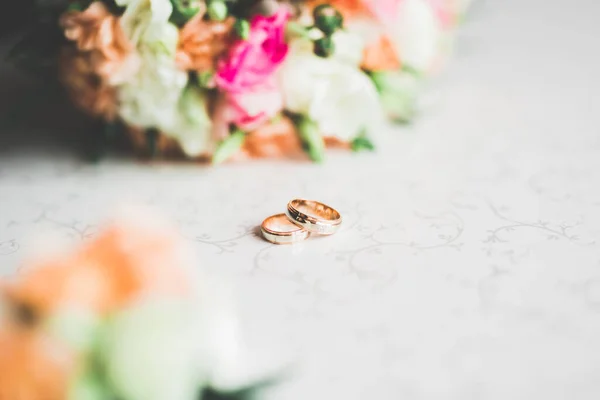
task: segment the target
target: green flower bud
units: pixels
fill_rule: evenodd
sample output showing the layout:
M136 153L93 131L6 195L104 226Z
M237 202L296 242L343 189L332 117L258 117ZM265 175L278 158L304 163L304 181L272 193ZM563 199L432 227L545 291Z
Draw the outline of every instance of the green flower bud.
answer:
M326 35L329 36L333 34L336 30L342 27L343 23L343 18L340 12L330 5L328 4L322 4L313 9L313 15L315 26L320 30Z
M319 39L314 42L314 52L317 56L322 57L329 57L334 53L335 49L334 43L331 37L326 36Z
M250 34L250 25L248 21L244 19L236 19L234 26L234 28L239 37L245 40L247 40Z
M171 16L170 21L177 25L182 26L189 20L195 16L200 10L204 3L200 0L170 0L173 7L173 11Z
M223 21L227 17L228 13L227 7L224 1L219 0L215 0L210 2L208 6L208 14L211 20L219 21Z

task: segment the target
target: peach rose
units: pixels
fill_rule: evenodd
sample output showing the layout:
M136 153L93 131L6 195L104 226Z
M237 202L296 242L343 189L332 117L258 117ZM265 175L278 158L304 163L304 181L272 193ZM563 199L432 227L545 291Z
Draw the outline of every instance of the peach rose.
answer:
M241 158L282 158L304 160L310 160L302 147L302 143L294 125L289 118L283 117L279 121L262 125L261 127L249 133L238 157ZM327 148L349 150L351 145L347 142L334 137L324 137L325 144Z
M204 13L199 12L196 16L189 21L181 30L176 57L177 63L180 68L186 70L194 70L202 72L213 70L217 60L222 56L230 44L232 37L232 27L235 20L231 17L222 22L216 21L205 21L203 18Z
M60 24L64 30L65 37L74 42L78 50L89 53L90 61L93 71L104 79L114 82L124 80L135 68L137 61L132 55L133 47L126 37L121 27L120 18L112 14L102 2L97 1L90 4L85 11L71 11L64 13L60 20Z
M241 151L241 155L251 158L278 158L282 157L291 158L308 159L302 149L302 144L296 131L294 124L287 118L283 117L281 120L273 123L266 124L248 134Z
M361 67L366 70L373 71L396 70L402 65L399 60L392 44L388 36L382 34L377 40L367 45L363 51L363 58L361 63Z
M63 306L76 306L95 313L104 314L124 306L138 296L148 293L179 296L188 292L189 286L183 268L187 260L182 260L182 254L177 236L164 227L146 227L143 222L132 223L127 222L110 225L92 241L79 250L64 256L32 263L15 281L4 288L4 293L11 302L27 304L40 315L46 315Z

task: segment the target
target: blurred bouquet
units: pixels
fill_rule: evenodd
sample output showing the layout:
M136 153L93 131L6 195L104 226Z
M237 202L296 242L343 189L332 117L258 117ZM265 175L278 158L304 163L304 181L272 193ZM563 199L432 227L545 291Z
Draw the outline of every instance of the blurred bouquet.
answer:
M142 218L123 218L107 227L94 239L74 251L33 261L14 280L1 282L0 303L0 400L152 400L249 399L269 382L252 378L256 371L248 371L237 325L237 317L224 285L213 278L202 277L177 236L170 228L149 215Z
M74 103L86 112L105 121L110 132L121 126L137 149L145 154L205 159L218 163L233 157L262 157L291 156L305 152L312 160L321 161L327 146L358 150L373 148L372 139L385 115L396 121L409 121L415 114L422 80L441 68L450 48L454 30L466 7L466 0L347 0L279 2L272 0L37 0L52 4L51 9L60 27L59 74Z

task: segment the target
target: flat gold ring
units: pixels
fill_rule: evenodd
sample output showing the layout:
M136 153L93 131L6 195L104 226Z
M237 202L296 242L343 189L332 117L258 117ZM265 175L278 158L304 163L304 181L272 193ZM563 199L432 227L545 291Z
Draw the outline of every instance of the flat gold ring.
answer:
M312 233L323 235L330 235L336 233L339 229L342 222L342 218L339 212L333 208L317 201L299 199L295 199L288 202L286 213L287 217L295 224Z
M282 213L282 214L273 215L265 219L261 225L261 231L265 239L270 242L276 244L293 244L305 240L310 234L308 231L294 224L288 219L286 215Z

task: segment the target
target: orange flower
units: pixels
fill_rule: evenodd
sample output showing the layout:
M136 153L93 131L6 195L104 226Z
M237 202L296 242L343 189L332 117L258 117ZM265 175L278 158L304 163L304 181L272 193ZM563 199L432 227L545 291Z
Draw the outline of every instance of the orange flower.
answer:
M6 285L4 292L9 300L15 304L25 304L41 316L48 315L58 307L65 305L73 305L101 314L109 312L123 306L138 296L146 294L157 295L174 295L179 296L186 293L189 287L184 271L178 239L173 233L141 226L122 224L116 224L107 228L96 239L77 251L60 258L42 261L25 270L14 283Z
M344 19L354 19L358 17L365 16L370 16L371 14L369 10L365 5L364 0L331 0L327 1L321 0L310 0L307 5L307 9L312 13L312 9L321 4L327 3L334 7L343 15Z
M70 97L74 104L79 108L90 115L103 118L107 120L112 120L116 117L117 109L116 91L104 80L100 78L94 69L94 64L91 59L89 54L79 52L76 48L64 48L59 59L59 78L65 86Z
M295 125L287 118L283 118L275 123L268 123L263 125L249 134L246 139L242 151L243 155L250 158L278 158L282 157L293 158L306 158L302 149L302 145L296 132Z
M374 42L367 45L363 51L363 59L360 66L365 70L374 71L397 70L401 65L393 46L388 36L382 35Z
M0 400L63 400L67 397L68 379L74 368L73 358L72 354L50 338L38 332L15 327L7 328L0 332Z
M188 261L182 257L179 238L166 227L152 222L148 223L150 215L144 221L116 223L108 227L94 240L71 254L40 262L23 271L14 281L2 283L1 292L3 303L0 324L0 400L66 400L70 380L78 370L80 353L46 331L47 321L58 312L60 307L73 307L102 315L120 309L138 298L146 296L185 296L190 288L189 278L184 271Z
M305 160L309 159L303 150L301 141L296 131L296 128L289 118L283 117L280 121L272 123L265 124L250 133L247 137L238 158L288 158ZM324 137L325 147L348 150L351 146L346 142L334 137Z
M180 34L179 45L176 57L177 63L180 68L186 70L209 71L213 70L217 59L227 50L232 39L232 30L234 19L231 17L222 22L203 20L203 12L199 12L196 16L189 21L181 30Z
M78 50L90 53L90 61L93 71L105 79L109 79L119 71L125 61L132 53L133 47L126 37L120 25L120 18L112 14L102 2L95 1L85 11L70 11L61 16L60 23L67 39L74 41Z

